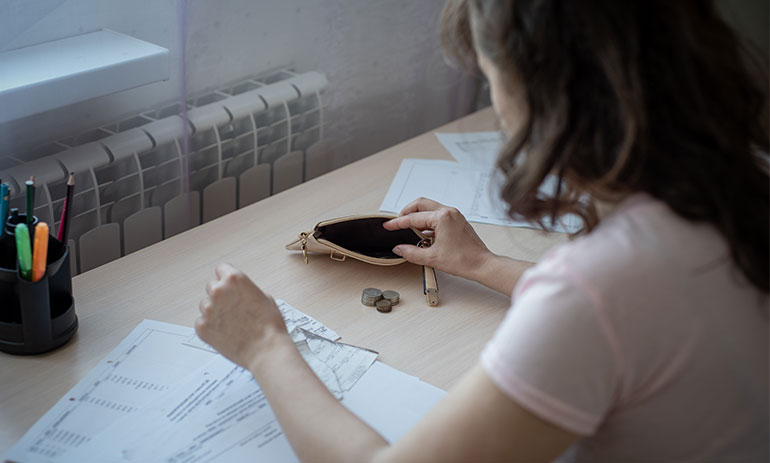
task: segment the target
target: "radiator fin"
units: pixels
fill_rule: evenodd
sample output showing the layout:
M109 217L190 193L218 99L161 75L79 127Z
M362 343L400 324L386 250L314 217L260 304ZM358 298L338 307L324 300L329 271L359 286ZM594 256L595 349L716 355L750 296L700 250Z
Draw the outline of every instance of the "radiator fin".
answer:
M73 273L83 272L270 196L329 171L333 165L331 152L323 142L323 107L320 94L328 82L320 72L295 73L289 70L281 70L238 82L187 100L187 120L180 117L181 104L176 103L149 110L124 119L8 158L12 166L0 171L0 177L11 186L11 206L25 210L22 186L34 174L38 188L34 214L58 229L68 173L74 171L76 178L70 232ZM185 154L185 132L189 135Z

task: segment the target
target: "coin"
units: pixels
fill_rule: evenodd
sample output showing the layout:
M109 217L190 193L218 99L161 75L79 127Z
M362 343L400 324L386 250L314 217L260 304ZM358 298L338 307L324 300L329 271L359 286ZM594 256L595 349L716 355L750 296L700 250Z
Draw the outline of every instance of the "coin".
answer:
M384 300L377 301L376 306L377 311L383 313L388 313L392 311L392 305L389 300L382 299Z
M382 291L377 288L365 288L362 293L361 300L362 304L374 307L376 302L382 299Z
M362 297L361 301L363 305L374 307L377 301L377 300L365 298L366 297Z
M400 299L400 296L398 292L390 290L387 290L382 293L383 299L390 301L392 305L397 305Z
M383 294L381 290L377 288L367 288L363 290L362 298L363 297L364 297L368 299L373 299L377 300L381 299Z

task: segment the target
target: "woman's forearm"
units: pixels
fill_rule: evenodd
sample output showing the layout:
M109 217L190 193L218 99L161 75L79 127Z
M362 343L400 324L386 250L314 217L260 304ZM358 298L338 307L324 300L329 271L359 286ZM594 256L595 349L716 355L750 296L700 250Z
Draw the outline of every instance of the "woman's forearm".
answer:
M325 387L302 358L292 341L285 332L272 334L265 341L264 347L249 368L265 394L284 432L298 457L303 461L363 462L371 460L377 452L387 446L387 442L377 433L343 406Z
M482 261L480 265L475 266L468 276L469 279L476 281L490 288L500 292L510 297L516 284L523 273L528 269L534 265L533 263L517 260L502 256L497 255L490 252Z

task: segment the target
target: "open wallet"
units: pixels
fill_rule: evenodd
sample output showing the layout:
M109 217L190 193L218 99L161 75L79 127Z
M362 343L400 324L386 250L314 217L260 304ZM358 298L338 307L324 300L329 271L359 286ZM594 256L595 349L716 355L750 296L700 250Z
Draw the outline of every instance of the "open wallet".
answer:
M386 266L401 264L407 260L393 253L391 249L400 244L409 244L427 248L432 244L433 238L413 228L391 231L384 229L383 223L397 216L384 214L373 214L342 217L318 222L312 231L300 233L297 239L286 245L287 250L302 252L305 263L309 263L309 253L328 254L332 260L343 261L348 257L372 264ZM438 305L438 288L435 271L432 267L423 266L423 288L428 304L432 306Z

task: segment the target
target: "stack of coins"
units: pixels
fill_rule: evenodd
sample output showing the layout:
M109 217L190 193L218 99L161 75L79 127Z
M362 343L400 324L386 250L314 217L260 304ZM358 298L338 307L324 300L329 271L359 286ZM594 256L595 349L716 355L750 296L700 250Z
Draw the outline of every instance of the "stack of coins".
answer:
M383 292L379 289L375 288L367 288L363 290L361 301L363 305L374 307L378 301L382 300L383 296Z
M384 299L390 302L393 306L397 305L400 299L400 296L398 292L390 290L387 290L382 293L383 300Z
M376 306L377 311L383 313L388 313L392 311L392 306L391 302L386 299L382 299L379 301L377 301Z
M367 288L362 291L361 301L363 305L374 307L381 313L388 313L392 311L392 307L399 303L400 297L399 293L395 291L389 290L384 291L384 292L377 288Z

